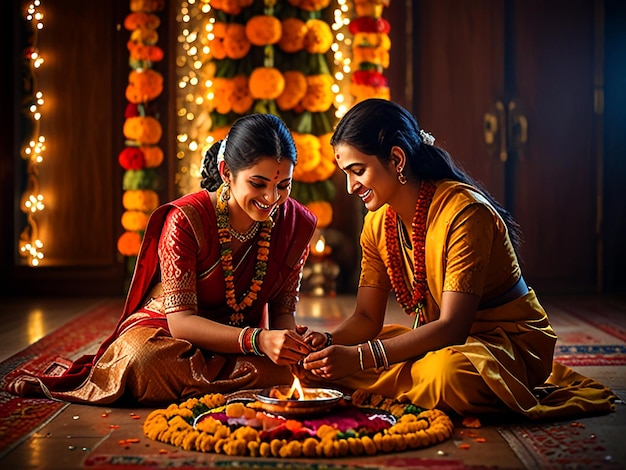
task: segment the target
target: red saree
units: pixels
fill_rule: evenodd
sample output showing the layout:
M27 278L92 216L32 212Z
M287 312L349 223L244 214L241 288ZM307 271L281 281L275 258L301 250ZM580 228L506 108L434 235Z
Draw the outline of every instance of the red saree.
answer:
M195 265L195 269L177 272L180 278L192 276L195 281L194 296L186 296L201 315L221 323L228 323L231 311L226 303L224 278L221 263L215 209L207 191L200 191L182 197L155 210L148 223L123 311L115 331L102 343L95 355L86 355L75 361L61 376L36 376L46 396L69 401L101 404L110 403L122 397L128 385L143 390L132 394L140 402L152 404L201 393L241 388L254 381L259 359L270 361L264 358L246 358L246 367L227 365L229 358L196 348L186 341L172 338L167 327L167 296L160 296L161 269L165 266L159 259L160 236L175 216L181 225L170 229L177 234L172 248L185 252ZM243 325L262 326L269 304L284 302L285 291L299 276L316 223L315 218L306 208L294 200L288 199L279 209L271 235L270 252L265 279L254 303L246 309ZM239 254L234 254L235 274L235 290L238 296L247 289L254 274L255 250L253 241L250 255L242 246ZM171 384L177 381L186 382L177 390ZM294 306L297 299L297 285L292 299ZM149 369L145 363L155 362Z

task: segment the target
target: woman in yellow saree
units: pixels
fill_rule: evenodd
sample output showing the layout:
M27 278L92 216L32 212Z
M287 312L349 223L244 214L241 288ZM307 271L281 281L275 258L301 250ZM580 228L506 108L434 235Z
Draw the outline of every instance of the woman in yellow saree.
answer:
M370 99L357 104L341 119L332 138L337 163L346 175L348 192L359 196L368 210L361 235L362 267L354 313L330 333L310 332L307 339L318 350L303 359L305 381L312 382L325 381L346 389L363 389L386 396L412 401L417 406L464 415L513 411L532 418L565 417L587 412L595 413L611 411L615 397L609 389L553 361L556 336L534 290L526 286L516 254L521 234L512 217L482 188L461 170L444 150L434 145L434 137L419 129L416 119L405 109L387 100ZM388 297L392 289L405 312L415 316L414 328L383 324Z
M123 313L115 330L94 355L86 355L65 368L56 367L49 370L62 370L63 374L39 375L20 374L8 387L17 394L45 394L50 397L73 402L108 404L124 397L145 404L163 404L197 395L273 385L293 381L290 366L302 359L309 349L302 339L294 318L302 270L316 222L314 215L303 206L289 197L296 154L295 144L286 126L275 115L253 114L241 118L233 124L227 137L210 148L203 161L201 191L184 196L159 208L152 214L146 230Z

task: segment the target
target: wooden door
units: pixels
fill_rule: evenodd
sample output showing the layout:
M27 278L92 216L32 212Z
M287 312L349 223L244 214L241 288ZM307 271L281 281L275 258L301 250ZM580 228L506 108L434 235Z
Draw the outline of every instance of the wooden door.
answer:
M596 198L597 192L597 159L594 142L593 71L594 41L594 1L588 0L544 2L520 0L508 2L496 0L461 2L450 0L421 0L414 8L415 51L415 110L421 126L435 135L438 144L445 148L513 214L522 227L525 241L522 250L523 272L529 283L543 292L589 291L596 289L597 269ZM493 117L498 128L490 145L486 144L486 116Z

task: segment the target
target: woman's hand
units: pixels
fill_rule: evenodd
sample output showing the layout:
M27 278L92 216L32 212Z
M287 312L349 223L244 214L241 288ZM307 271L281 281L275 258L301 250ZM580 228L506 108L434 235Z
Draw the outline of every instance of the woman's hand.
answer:
M296 364L301 361L310 353L311 349L310 345L306 343L302 336L295 330L264 330L259 333L258 341L260 350L271 360L278 365L289 365Z
M321 378L328 380L336 380L350 375L360 370L358 351L356 346L332 345L317 351L313 351L304 358L302 365L304 369Z
M305 342L310 346L311 350L316 351L321 349L325 347L328 340L326 333L308 329L303 332L303 337Z

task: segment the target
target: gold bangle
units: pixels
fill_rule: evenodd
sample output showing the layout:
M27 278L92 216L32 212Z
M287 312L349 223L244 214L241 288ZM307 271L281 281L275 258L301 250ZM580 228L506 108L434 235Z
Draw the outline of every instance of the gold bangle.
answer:
M357 348L358 351L360 368L363 372L365 370L364 366L363 357L363 351L362 346L360 343Z

